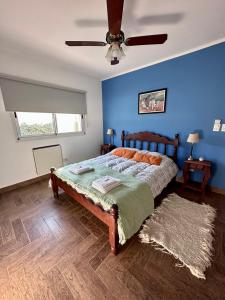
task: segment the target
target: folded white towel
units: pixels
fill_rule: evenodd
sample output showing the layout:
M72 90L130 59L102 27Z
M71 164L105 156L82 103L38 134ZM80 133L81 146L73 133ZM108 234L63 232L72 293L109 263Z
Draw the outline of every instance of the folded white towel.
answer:
M110 186L115 184L116 183L121 182L121 180L120 179L109 176L104 176L100 178L93 181L93 183L97 186L99 186L105 188L110 187Z
M87 172L94 170L94 168L90 166L86 165L80 165L78 166L73 166L70 170L70 172L75 174L77 175Z
M106 189L104 189L98 186L94 186L96 185L92 184L93 189L94 188L103 194L105 194L115 188L121 184L122 183L115 183L115 184Z
M110 176L105 176L93 181L92 183L92 187L93 187L97 190L104 194L108 192L114 188L120 185L121 185L121 180L116 178L114 178Z

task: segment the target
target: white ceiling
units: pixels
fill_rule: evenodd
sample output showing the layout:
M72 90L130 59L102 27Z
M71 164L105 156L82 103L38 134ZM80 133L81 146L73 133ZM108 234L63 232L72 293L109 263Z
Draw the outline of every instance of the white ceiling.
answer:
M125 0L122 27L126 37L138 35L168 33L168 41L163 45L129 47L125 48L126 57L117 66L111 66L105 59L108 46L104 47L69 47L64 44L64 40L90 40L105 41L105 35L107 31L107 21L106 0L0 0L0 51L6 51L33 58L43 63L49 62L75 70L102 79L110 77L145 65L149 65L159 61L219 40L225 40L225 0L219 0Z

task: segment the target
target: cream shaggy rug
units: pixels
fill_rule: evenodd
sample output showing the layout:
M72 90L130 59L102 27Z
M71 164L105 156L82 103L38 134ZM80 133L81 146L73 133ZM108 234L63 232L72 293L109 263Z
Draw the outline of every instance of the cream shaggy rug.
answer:
M213 230L213 224L216 214L216 210L209 205L195 203L180 197L176 194L170 194L154 212L151 216L151 218L146 221L139 235L143 243L151 243L157 249L170 254L174 255L175 258L181 261L181 264L175 264L181 267L185 266L189 268L191 273L198 278L206 279L204 273L207 267L211 265L212 254Z

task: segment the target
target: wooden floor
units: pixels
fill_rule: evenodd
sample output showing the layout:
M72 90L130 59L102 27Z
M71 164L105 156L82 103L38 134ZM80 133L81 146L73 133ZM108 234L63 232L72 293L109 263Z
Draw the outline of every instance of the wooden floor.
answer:
M212 267L207 270L207 280L200 280L192 276L186 268L175 267L176 261L173 257L156 250L149 245L140 243L137 236L132 238L117 257L112 256L107 241L108 235L107 228L87 211L64 194L61 194L59 201L53 198L46 180L11 192L6 193L0 196L0 226L1 230L0 241L0 299L14 300L27 299L115 299L189 299L225 299L225 197L214 194L209 194L204 201L217 208L218 215L216 220L215 241L215 252ZM197 194L188 191L182 194L189 199L197 199ZM178 190L175 186L173 190Z

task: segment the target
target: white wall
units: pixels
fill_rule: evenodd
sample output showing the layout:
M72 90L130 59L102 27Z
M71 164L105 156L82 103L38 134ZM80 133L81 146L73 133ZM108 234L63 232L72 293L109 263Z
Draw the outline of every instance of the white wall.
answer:
M71 70L66 69L62 66L46 65L27 57L20 57L15 53L6 53L0 52L0 73L46 82L87 91L87 122L86 135L82 136L74 136L54 137L36 140L18 141L17 138L13 120L11 114L5 111L1 92L0 95L0 188L33 178L37 176L32 152L32 148L35 147L58 143L62 145L63 157L70 162L75 162L99 155L99 148L102 141L102 107L101 84L99 80L88 76L79 74Z

